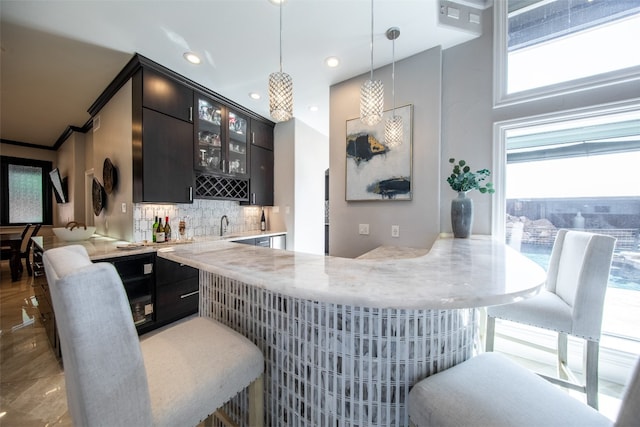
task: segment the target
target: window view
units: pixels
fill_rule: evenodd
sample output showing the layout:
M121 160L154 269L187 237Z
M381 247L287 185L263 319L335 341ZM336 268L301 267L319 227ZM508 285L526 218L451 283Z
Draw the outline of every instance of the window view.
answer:
M546 268L557 230L561 228L577 229L611 235L617 239L604 312L603 334L640 341L640 330L637 326L637 314L640 308L640 186L638 176L640 165L640 111L584 119L577 119L549 125L539 125L507 131L506 140L507 163L506 172L506 238L508 243Z
M509 0L507 14L507 93L509 94L616 71L640 66L640 51L636 44L640 37L640 1L604 0Z
M52 206L50 186L48 180L48 174L51 169L51 162L2 156L0 159L1 169L0 181L2 190L0 194L0 225L19 225L29 223L41 223L50 224L52 216Z
M43 222L43 182L42 169L37 167L17 165L9 164L8 169L9 207L9 223L39 223Z

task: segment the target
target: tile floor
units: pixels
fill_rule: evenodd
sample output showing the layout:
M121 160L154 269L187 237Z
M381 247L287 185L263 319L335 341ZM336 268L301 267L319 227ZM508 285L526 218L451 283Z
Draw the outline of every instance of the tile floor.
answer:
M55 357L40 321L29 276L25 273L19 282L10 282L8 261L0 261L0 427L72 426L67 409L64 378L61 364ZM600 402L601 412L606 416L614 420L619 408L622 386L601 381L600 388ZM547 366L539 366L542 370L554 368Z

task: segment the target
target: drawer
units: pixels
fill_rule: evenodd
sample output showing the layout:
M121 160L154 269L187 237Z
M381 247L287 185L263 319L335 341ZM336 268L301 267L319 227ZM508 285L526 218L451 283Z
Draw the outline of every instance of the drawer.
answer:
M156 286L162 286L166 284L172 284L186 279L195 278L197 285L198 269L171 261L158 257L156 260Z
M156 295L156 321L164 323L178 319L197 312L199 300L199 282L197 277L195 277L168 284L157 288Z

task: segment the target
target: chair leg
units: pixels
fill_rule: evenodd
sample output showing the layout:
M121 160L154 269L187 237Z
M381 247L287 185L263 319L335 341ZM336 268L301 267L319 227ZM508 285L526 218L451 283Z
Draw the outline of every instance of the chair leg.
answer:
M558 333L557 350L557 360L558 364L557 369L558 373L558 377L564 379L568 379L567 371L568 347L568 337L566 333Z
M599 346L599 342L587 340L586 342L585 361L585 372L587 401L588 405L597 410L598 408L598 380Z
M260 375L255 381L250 384L248 392L249 396L249 425L252 427L263 427L264 423L264 386L263 375Z
M485 352L492 352L494 349L495 327L495 318L487 315L486 322Z

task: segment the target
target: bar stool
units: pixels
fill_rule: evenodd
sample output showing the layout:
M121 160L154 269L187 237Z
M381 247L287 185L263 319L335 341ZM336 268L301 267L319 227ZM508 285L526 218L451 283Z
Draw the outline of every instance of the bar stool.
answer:
M198 317L174 325L140 341L136 332L128 299L120 277L112 263L91 263L84 246L74 245L44 251L43 258L61 341L69 410L75 425L112 426L194 426L205 420L232 397L249 386L249 426L260 426L264 423L263 406L263 379L264 361L260 350L242 335L210 319Z

